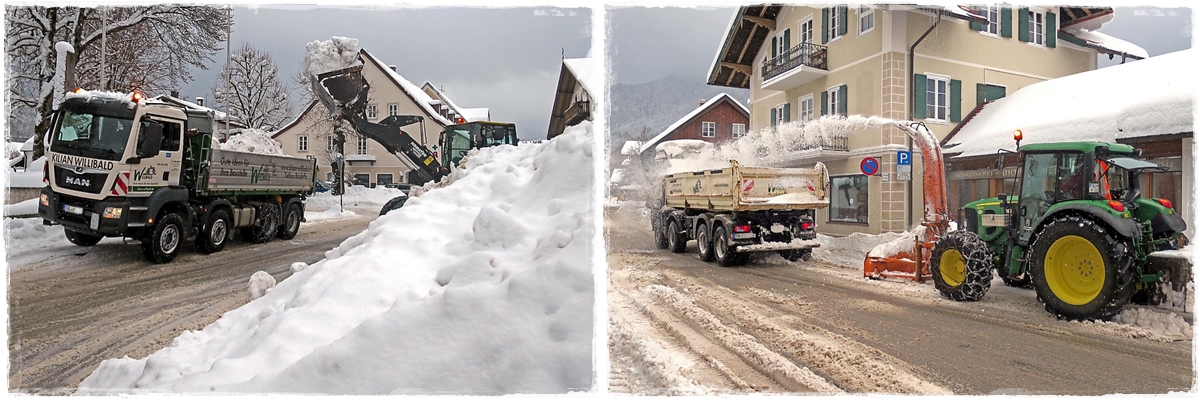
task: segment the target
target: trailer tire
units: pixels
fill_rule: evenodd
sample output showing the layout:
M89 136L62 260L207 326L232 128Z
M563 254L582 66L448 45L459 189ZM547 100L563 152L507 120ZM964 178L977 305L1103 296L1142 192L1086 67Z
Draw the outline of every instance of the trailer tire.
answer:
M261 226L252 226L243 228L245 234L251 242L259 244L266 243L276 237L276 232L279 225L279 208L273 205L268 205L263 208L262 222Z
M811 261L812 257L812 249L793 249L789 250L783 250L779 252L782 257L791 262L794 262L798 260Z
M300 227L300 222L302 215L300 205L296 203L293 203L287 206L287 210L283 219L283 229L278 231L278 238L285 240L290 240L296 237L297 234Z
M697 245L699 252L699 259L706 262L710 262L714 260L711 237L708 229L708 225L703 223L698 225L696 229Z
M738 264L739 258L737 254L733 253L729 243L729 235L726 230L724 225L718 225L713 230L713 250L716 262L723 267L730 267Z
M674 253L683 253L686 249L686 238L680 228L678 221L674 219L670 219L668 223L666 234L670 251Z
M165 213L149 233L142 240L143 255L148 261L159 264L171 262L178 254L184 240L183 219L178 213Z
M655 244L658 249L667 249L669 245L667 237L665 233L665 228L662 222L663 217L661 212L656 212L651 221Z
M381 209L379 215L382 216L386 215L390 211L401 208L404 205L408 198L407 196L401 196L390 199Z
M1131 300L1136 284L1136 272L1128 244L1111 232L1104 224L1076 215L1055 217L1036 237L1030 250L1029 269L1037 296L1047 311L1059 318L1070 320L1106 320L1116 315Z
M990 282L992 278L992 257L986 245L975 233L963 229L946 233L935 245L930 255L930 271L936 288L944 297L956 301L976 301L983 297L990 288Z
M197 238L197 246L202 253L210 254L222 251L228 242L231 223L231 219L228 212L222 208L213 211Z
M75 231L68 229L64 230L67 240L72 244L83 247L88 247L93 246L99 242L103 237L101 236L96 236Z

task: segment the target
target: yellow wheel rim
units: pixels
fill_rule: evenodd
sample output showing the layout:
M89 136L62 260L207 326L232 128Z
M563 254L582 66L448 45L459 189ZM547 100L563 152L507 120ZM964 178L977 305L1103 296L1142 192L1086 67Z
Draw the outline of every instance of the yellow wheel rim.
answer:
M1048 286L1055 296L1065 303L1073 305L1083 305L1092 301L1100 294L1105 282L1105 267L1103 258L1099 250L1088 240L1082 237L1072 235L1060 238L1051 245L1045 257L1045 275Z
M966 274L966 265L965 260L959 250L951 249L944 252L940 258L940 273L943 280L946 284L953 287L957 287L965 280Z

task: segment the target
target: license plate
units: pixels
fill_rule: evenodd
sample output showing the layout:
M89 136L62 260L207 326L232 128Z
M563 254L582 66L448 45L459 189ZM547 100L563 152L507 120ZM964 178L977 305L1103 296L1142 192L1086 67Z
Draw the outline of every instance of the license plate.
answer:
M81 207L68 205L64 204L65 205L62 205L63 210L69 213L70 213L78 215L82 215L83 213L83 208Z
M734 239L750 239L755 238L755 234L753 233L734 233L733 236Z

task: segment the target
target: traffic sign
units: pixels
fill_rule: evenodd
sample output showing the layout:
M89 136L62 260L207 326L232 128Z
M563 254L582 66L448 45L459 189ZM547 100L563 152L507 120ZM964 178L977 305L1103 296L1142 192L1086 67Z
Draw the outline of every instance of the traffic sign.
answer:
M897 165L911 165L911 151L897 151Z
M896 172L901 173L910 173L911 171L912 166L910 165L897 165L896 168Z
M860 169L863 174L870 176L872 176L879 172L880 163L876 158L872 157L864 157L860 163Z
M897 176L897 181L910 181L911 179L911 174L909 173L898 173Z

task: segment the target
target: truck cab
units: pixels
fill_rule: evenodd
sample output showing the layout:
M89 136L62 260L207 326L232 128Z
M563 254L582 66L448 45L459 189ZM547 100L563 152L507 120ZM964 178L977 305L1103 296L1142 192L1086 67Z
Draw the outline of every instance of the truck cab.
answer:
M516 145L518 141L515 124L489 121L477 121L446 126L441 134L439 141L442 150L441 159L443 168L449 170L451 166L456 165L462 160L471 149L491 147L498 145Z

